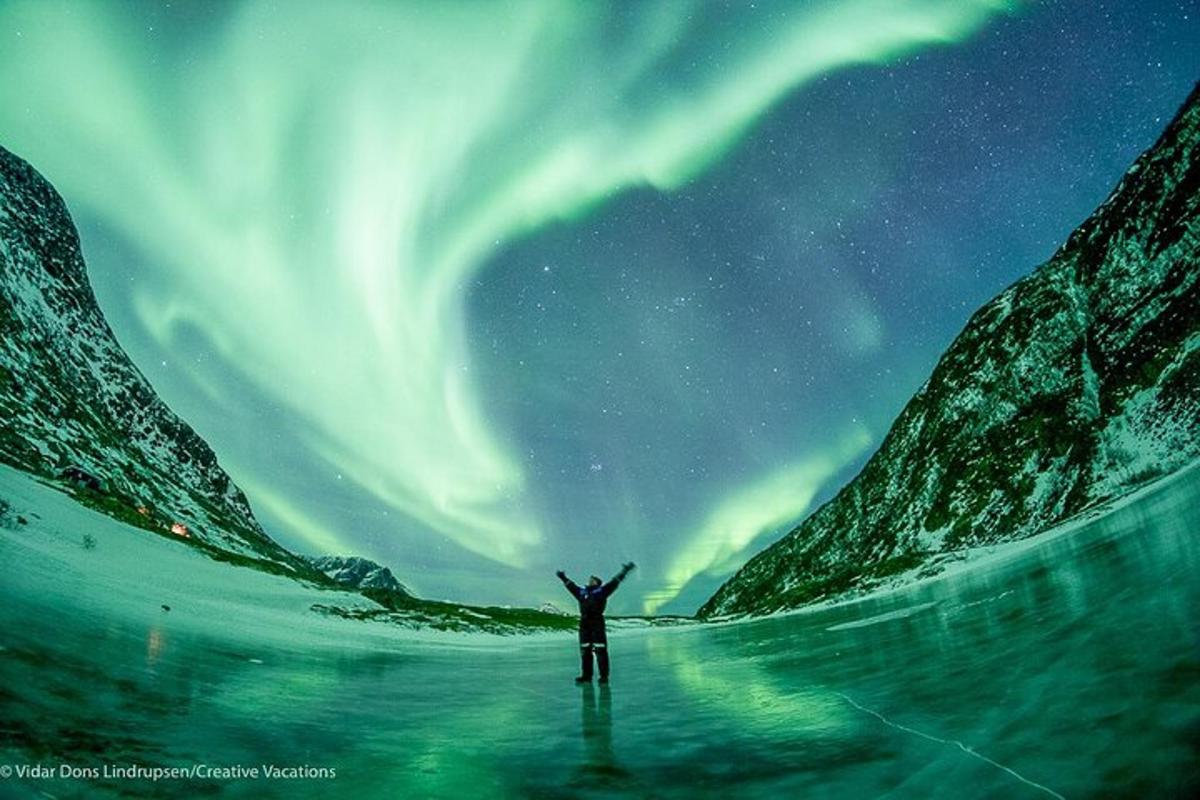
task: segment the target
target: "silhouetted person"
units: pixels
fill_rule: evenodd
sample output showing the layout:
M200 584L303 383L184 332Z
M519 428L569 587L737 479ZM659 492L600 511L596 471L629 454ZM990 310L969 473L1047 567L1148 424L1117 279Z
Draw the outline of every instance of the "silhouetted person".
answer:
M610 665L607 645L604 614L607 598L615 591L622 581L635 566L632 561L624 565L619 573L605 585L597 575L590 576L587 586L581 587L571 581L561 569L556 574L579 603L580 615L579 637L582 662L582 674L575 679L578 684L592 681L593 669L593 651L598 662L601 683L608 683Z

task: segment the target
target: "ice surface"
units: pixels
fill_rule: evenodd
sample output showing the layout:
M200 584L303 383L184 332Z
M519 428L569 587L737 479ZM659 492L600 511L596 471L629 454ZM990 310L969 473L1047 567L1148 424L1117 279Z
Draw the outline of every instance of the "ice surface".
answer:
M826 631L837 631L865 627L876 624L909 617L922 611L936 606L936 602L928 602L865 618L842 623L828 627Z
M1193 470L1113 510L927 582L850 603L752 622L625 631L612 636L613 685L574 687L578 651L569 637L427 637L379 625L323 617L307 610L314 600L335 594L208 559L182 545L122 527L11 471L0 471L0 492L31 524L0 530L0 554L7 568L0 592L0 764L278 765L335 769L336 777L284 780L207 777L151 785L114 779L7 779L0 791L30 796L435 797L507 798L716 796L745 798L1194 796L1200 784L1195 731L1200 729L1200 654L1194 626L1200 606L1199 471ZM83 532L94 535L94 549L82 548Z

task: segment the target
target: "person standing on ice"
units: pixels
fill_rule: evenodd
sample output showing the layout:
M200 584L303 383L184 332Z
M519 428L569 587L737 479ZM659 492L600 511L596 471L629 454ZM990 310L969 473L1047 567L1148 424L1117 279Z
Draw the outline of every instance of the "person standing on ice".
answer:
M608 684L610 666L606 635L604 614L607 598L617 589L621 582L636 565L632 562L625 563L619 573L605 585L597 575L590 576L587 586L581 587L569 579L561 569L555 573L579 604L580 614L579 638L582 662L582 674L575 679L575 683L590 683L593 675L593 651L599 668L599 683Z

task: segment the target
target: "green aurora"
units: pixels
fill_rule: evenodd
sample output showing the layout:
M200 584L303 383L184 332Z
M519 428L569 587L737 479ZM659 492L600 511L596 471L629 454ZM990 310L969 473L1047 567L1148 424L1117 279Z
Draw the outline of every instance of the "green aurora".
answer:
M489 413L488 389L475 376L466 299L473 283L498 252L548 226L583 219L630 189L671 193L716 164L780 101L813 80L851 65L888 63L920 49L960 42L1018 4L993 0L837 0L718 11L699 1L634 4L619 13L601 4L561 2L490 4L249 2L141 16L122 3L30 1L0 5L0 129L4 143L43 170L82 218L113 233L148 269L122 288L143 332L168 353L183 334L199 333L246 385L299 421L288 434L311 465L349 481L430 543L444 538L508 571L531 569L564 552L534 498L518 443ZM698 574L728 575L755 542L800 518L833 475L862 456L880 433L850 421L824 433L824 444L763 470L740 470L668 547L643 586L646 609L659 609ZM273 470L222 455L257 507L284 529L272 531L287 544L309 550L356 552L378 548L322 517L322 498L290 491ZM853 302L847 326L855 347L872 348L882 324L869 302ZM240 402L216 372L197 366L188 376L216 407ZM398 574L422 585L393 559Z

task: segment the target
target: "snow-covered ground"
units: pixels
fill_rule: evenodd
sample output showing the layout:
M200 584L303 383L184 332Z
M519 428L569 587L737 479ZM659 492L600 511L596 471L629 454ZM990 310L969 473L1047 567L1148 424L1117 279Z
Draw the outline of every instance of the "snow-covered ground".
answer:
M57 609L77 609L88 617L165 625L172 629L225 638L245 645L362 650L386 650L421 641L458 644L503 646L513 638L491 634L414 630L379 621L353 621L312 611L313 604L353 609L378 609L378 605L358 593L325 589L285 577L213 560L195 547L125 525L76 503L72 498L22 472L0 465L0 497L11 505L6 525L0 526L0 557L6 566L1 594ZM569 632L535 632L527 636L565 638ZM85 547L84 536L91 537L92 546Z

